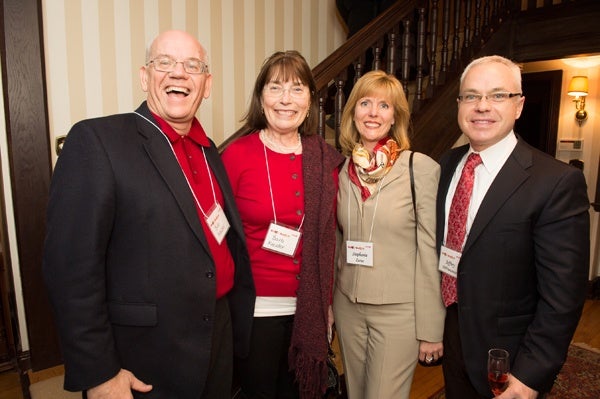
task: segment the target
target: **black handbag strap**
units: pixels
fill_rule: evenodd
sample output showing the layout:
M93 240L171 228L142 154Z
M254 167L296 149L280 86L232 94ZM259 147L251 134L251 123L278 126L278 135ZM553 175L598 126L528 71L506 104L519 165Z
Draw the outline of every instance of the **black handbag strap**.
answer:
M415 226L417 229L418 222L416 204L416 196L414 178L413 164L413 160L414 152L411 152L410 156L409 157L409 169L410 181L412 200L413 208L415 219Z

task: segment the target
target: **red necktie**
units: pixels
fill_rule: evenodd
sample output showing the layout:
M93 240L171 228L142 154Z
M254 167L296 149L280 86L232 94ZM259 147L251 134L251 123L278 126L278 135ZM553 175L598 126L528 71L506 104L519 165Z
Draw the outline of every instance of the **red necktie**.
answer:
M474 178L474 171L477 166L482 163L480 155L472 152L468 157L464 167L453 197L449 213L446 241L445 246L460 253L465 239L467 217L473 188ZM445 306L448 306L457 301L457 291L456 278L442 272L442 295Z

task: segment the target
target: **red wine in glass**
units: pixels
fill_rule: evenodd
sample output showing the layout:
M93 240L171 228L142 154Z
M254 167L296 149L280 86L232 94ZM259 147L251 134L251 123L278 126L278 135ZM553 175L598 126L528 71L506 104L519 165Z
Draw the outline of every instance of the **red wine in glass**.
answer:
M506 389L510 365L509 358L509 354L506 350L494 348L488 351L488 381L491 389L494 395L498 396Z
M499 395L506 389L508 377L508 373L490 372L488 375L488 379L491 390L495 396Z

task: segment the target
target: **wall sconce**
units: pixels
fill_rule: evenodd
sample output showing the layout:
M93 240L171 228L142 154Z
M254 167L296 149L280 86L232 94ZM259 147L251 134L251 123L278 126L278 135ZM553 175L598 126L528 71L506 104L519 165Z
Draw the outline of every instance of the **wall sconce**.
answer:
M580 127L587 118L587 111L585 111L585 98L588 94L588 76L574 76L571 80L568 90L568 96L575 96L574 100L577 111L575 115L575 119Z

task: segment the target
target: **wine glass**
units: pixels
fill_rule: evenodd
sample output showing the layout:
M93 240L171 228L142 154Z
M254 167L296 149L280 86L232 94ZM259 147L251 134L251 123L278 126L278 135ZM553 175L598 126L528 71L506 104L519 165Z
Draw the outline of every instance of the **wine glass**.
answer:
M498 396L506 389L510 366L509 357L509 353L503 349L493 348L488 351L488 381L491 389L494 395Z

